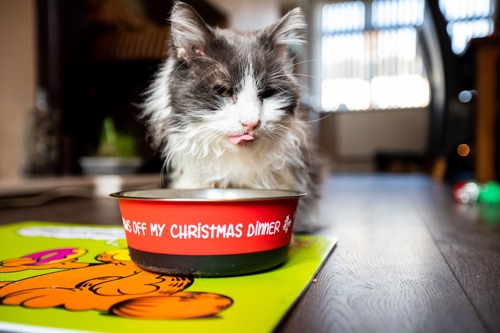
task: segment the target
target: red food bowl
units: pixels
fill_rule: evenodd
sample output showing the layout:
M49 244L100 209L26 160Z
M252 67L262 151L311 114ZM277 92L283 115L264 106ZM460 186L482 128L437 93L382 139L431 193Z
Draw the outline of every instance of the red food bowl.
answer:
M157 189L153 190L136 190L119 192L110 195L118 199L130 255L135 264L144 269L170 275L221 276L239 275L263 271L277 266L285 262L291 240L295 214L299 199L306 194L293 191L237 189Z

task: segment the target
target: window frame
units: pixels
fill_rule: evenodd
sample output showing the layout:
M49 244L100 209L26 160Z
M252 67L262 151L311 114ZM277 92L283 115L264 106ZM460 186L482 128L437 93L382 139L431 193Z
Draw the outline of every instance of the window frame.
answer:
M324 80L323 71L324 69L322 56L323 48L323 37L332 33L323 31L323 9L324 5L348 2L345 0L329 1L321 0L317 0L313 2L311 9L314 25L309 29L313 31L312 55L314 59L317 59L311 69L314 78L311 83L311 87L315 93L311 99L315 109L324 112L361 112L384 111L414 110L427 109L430 102L430 89L428 86L428 78L425 67L420 75L427 80L427 100L425 105L414 107L390 106L392 107L376 107L373 103L371 92L369 97L370 103L366 109L324 109L322 102L322 93L323 95L322 85ZM397 25L382 29L375 29L372 23L372 1L368 0L359 0L365 3L364 20L364 26L362 30L351 30L354 31L360 31L365 34L373 34L374 31L379 30L385 31L410 27L410 25ZM371 86L373 79L377 77L370 72L368 82ZM372 61L370 64L364 64L364 66L373 67ZM414 29L418 29L418 25L413 25ZM367 2L370 5L366 6ZM415 46L418 48L418 44Z

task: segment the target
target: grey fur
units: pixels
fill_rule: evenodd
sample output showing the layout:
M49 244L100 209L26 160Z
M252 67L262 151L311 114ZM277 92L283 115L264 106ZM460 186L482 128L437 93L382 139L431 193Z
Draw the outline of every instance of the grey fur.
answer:
M207 115L218 113L228 101L237 103L244 79L250 68L257 87L257 95L262 104L268 98L278 99L280 119L266 126L256 128L256 140L244 148L246 154L250 152L257 154L267 150L257 145L270 145L269 150L275 154L268 157L277 160L275 164L279 164L281 158L285 169L289 170L295 180L290 189L305 191L309 194L300 204L295 231L311 229L315 208L321 192L323 170L304 114L299 105L300 88L292 73L294 52L304 41L306 27L300 8L291 11L275 24L265 29L253 32L241 32L229 29L220 29L207 26L198 14L189 5L179 2L174 5L171 17L172 34L169 57L157 75L147 95L143 115L148 123L153 144L162 151L171 169L174 180L184 172L181 160L183 153L176 151L182 147L190 151L201 150L200 158L206 158L206 149L216 150L217 154L239 156L230 148L200 148L183 141L184 146L172 143L174 138L185 137L188 131L194 131L207 121ZM296 148L285 149L279 139L291 136L290 142L296 142ZM240 186L232 180L221 186ZM270 187L264 181L256 187ZM220 182L216 182L209 186L219 186ZM271 146L280 145L275 151ZM255 156L255 162L263 156ZM266 174L266 170L262 169L262 175ZM232 163L230 158L225 163ZM189 136L197 136L191 132ZM264 165L256 167L268 168Z

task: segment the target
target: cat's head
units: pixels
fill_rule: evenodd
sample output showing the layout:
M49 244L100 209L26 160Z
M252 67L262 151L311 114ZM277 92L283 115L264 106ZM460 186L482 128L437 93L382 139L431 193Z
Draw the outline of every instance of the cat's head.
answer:
M261 30L250 32L241 32L229 29L221 29L208 26L198 14L188 5L177 1L172 11L170 54L163 74L161 73L150 97L149 105L161 105L153 99L165 99L160 112L168 124L162 124L163 134L191 131L197 131L201 137L205 135L207 139L219 142L223 140L233 144L247 143L251 145L264 137L268 140L279 138L280 133L286 131L286 124L293 117L299 101L299 87L293 73L293 61L299 46L304 43L306 25L301 10L297 8L291 11L275 24ZM150 116L154 117L154 110L149 110ZM160 116L154 121L162 121Z

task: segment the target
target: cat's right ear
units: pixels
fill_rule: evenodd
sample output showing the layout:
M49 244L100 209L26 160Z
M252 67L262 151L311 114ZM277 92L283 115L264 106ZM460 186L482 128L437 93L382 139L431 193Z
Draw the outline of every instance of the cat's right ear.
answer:
M171 25L172 41L177 57L182 58L187 61L191 58L196 57L201 57L205 56L205 47L207 42L213 34L211 29L192 7L182 2L176 2L171 13Z

